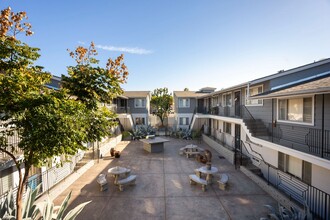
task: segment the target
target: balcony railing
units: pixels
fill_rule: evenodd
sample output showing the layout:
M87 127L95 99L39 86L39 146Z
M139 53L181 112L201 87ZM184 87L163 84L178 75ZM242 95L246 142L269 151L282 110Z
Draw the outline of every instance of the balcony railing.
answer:
M245 105L236 105L234 106L221 106L211 107L210 109L204 108L199 108L197 109L197 113L205 114L209 114L214 115L228 117L241 118L252 117Z
M264 179L269 184L286 194L290 200L296 202L302 206L309 209L313 215L317 219L330 219L330 195L323 191L302 181L291 174L283 171L269 164L265 161L261 155L259 155L259 159L268 167L268 175L264 175ZM252 148L248 149L243 141L241 141L241 147L245 149L244 153L245 152L249 157L254 156L250 153L251 149L253 153L258 153L252 150ZM269 173L273 173L277 178L270 178ZM243 152L241 148L241 153ZM242 161L239 163L242 164Z
M279 144L283 146L303 152L311 154L323 158L330 159L330 130L326 130L322 131L322 129L310 128L303 126L291 124L290 125L282 124L277 123L276 125L271 123L265 123L260 119L255 119L249 111L243 104L239 106L212 107L209 111L199 108L199 113L205 114L209 114L227 117L233 117L242 119L252 135L259 138L275 143Z
M130 113L130 108L126 106L119 106L116 104L107 104L106 107L112 111L116 113L122 114L123 113Z

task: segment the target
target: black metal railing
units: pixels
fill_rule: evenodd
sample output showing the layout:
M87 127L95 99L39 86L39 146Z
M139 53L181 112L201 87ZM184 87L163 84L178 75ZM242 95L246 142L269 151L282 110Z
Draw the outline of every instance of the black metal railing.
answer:
M330 156L330 131L328 130L324 130L320 129L310 128L308 133L306 134L305 138L305 142L309 148L309 151L322 157L326 157Z
M131 113L130 108L131 107L118 107L117 105L116 113Z
M197 113L206 114L210 114L214 115L227 117L242 118L242 119L246 118L250 119L254 117L252 115L246 107L245 105L234 105L232 106L218 106L212 107L208 110L207 108L199 108L197 109Z
M320 219L330 219L330 195L327 193L315 187L303 182L303 181L291 174L283 171L266 162L263 158L261 154L253 150L253 149L250 145L250 151L248 150L244 142L242 140L241 144L242 148L244 147L248 157L254 156L254 154L257 154L259 159L265 164L268 168L267 182L279 190L287 195L289 199L296 202L302 206L309 209L315 218ZM269 176L269 173L276 173L276 178L272 180ZM253 152L252 155L249 151Z
M276 125L272 123L268 123L268 130L271 137L271 141L276 143L280 141L281 138L282 140L282 130L280 125Z
M306 204L307 202L309 208L316 218L321 219L330 219L330 195L312 186L308 186L308 190L306 192L304 196L306 199Z

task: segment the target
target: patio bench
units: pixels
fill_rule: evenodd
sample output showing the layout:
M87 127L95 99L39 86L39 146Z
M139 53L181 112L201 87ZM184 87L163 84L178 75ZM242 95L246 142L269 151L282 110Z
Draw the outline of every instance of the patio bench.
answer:
M179 155L183 155L186 150L186 147L183 147L179 149Z
M189 156L200 154L200 152L196 151L190 152L192 151L186 151L185 153L188 159L189 158L191 157Z
M206 180L201 178L194 174L190 174L192 175L189 175L190 180L190 184L194 184L196 183L201 185L202 187L202 191L205 191L206 190L207 182Z
M124 185L128 185L129 184L133 185L135 184L136 176L137 175L132 175L128 176L128 177L124 179L118 180L119 190L122 191L123 191L124 187L123 189Z
M130 175L131 171L131 169L127 168L126 172L124 173L125 177L128 177Z
M199 147L197 148L198 152L204 152L206 150L204 149Z
M107 181L105 177L105 174L100 174L97 179L97 183L98 183L100 187L100 191L104 191L108 189L108 185Z
M220 180L216 181L219 183L219 189L224 190L226 189L227 183L229 179L228 175L226 174L221 174Z

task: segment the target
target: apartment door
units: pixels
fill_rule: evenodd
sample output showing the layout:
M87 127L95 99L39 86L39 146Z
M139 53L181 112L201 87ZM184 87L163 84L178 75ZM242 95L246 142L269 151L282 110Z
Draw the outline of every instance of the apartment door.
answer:
M235 111L235 115L236 117L240 117L241 116L240 111L240 104L241 106L240 99L241 93L240 91L236 91L234 94L235 99L234 97Z
M241 126L239 124L235 124L235 149L239 149L240 151L240 147L241 145L240 146L241 137L240 132L241 134Z
M241 150L241 126L239 124L235 124L235 167L236 169L240 167L241 163L241 157L242 159Z

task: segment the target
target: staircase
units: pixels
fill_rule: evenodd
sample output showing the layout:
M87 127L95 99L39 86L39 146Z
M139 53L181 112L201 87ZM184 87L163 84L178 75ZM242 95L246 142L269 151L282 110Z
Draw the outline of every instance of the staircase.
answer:
M249 170L253 173L258 176L263 177L263 174L260 168L259 168L252 163L250 159L249 162L245 165L244 166L245 168Z
M250 132L252 136L257 137L268 137L269 135L267 127L265 125L261 119L243 119L243 121Z

